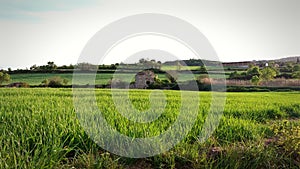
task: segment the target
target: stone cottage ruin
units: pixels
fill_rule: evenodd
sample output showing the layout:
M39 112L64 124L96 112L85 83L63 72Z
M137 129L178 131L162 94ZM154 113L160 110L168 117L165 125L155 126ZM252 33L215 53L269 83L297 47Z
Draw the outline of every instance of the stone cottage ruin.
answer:
M147 70L145 70L140 72L135 75L135 79L134 88L143 89L147 88L148 87L155 82L155 78L156 76L153 71Z

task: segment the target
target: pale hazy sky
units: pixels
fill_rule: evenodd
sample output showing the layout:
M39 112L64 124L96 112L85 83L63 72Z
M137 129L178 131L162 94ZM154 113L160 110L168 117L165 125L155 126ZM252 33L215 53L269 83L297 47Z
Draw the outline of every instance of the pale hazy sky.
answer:
M29 67L34 64L41 65L49 61L53 61L59 65L77 63L78 58L85 45L92 36L104 26L123 17L143 13L158 13L171 15L182 19L192 24L196 27L205 35L212 45L217 53L221 61L234 61L268 59L280 58L287 56L300 55L300 28L299 24L300 20L300 0L294 0L178 0L78 0L0 0L0 68L24 68ZM107 63L112 62L120 61L121 58L115 58L107 59Z

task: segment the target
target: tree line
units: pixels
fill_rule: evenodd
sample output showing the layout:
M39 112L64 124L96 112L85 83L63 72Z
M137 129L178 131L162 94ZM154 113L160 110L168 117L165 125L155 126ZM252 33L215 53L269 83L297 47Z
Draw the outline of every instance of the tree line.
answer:
M232 72L229 76L229 79L246 80L251 80L252 84L257 85L262 81L269 81L275 78L283 78L287 79L292 78L299 79L300 77L300 63L299 65L298 63L293 65L289 64L287 66L281 67L283 68L275 67L272 63L271 65L267 64L265 67L261 68L259 66L249 65L249 67L246 71L240 72L236 71ZM288 70L289 74L286 73L286 70Z

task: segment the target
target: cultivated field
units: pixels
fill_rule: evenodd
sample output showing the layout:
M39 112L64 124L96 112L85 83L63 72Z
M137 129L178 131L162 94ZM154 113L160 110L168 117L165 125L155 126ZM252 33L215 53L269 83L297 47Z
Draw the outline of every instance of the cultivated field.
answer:
M199 92L200 98L200 104L197 119L192 129L180 143L169 151L153 157L138 159L120 157L106 151L93 142L81 127L73 106L73 98L71 89L9 89L1 88L0 93L0 168L125 168L298 168L300 164L300 92L240 93L226 93L227 97L224 114L217 129L210 138L202 144L197 140L209 111L211 92ZM110 90L96 90L97 103L107 122L122 134L135 138L154 136L164 132L175 122L180 109L180 91L164 91L166 98L166 104L163 114L157 119L150 123L134 123L121 115L113 104ZM135 108L142 111L146 111L150 105L149 95L152 90L131 90L129 97ZM122 90L114 90L121 94L125 92ZM156 99L161 99L154 96L154 104ZM189 92L194 95L194 92Z
M4 85L11 83L18 82L25 82L29 84L30 85L40 85L43 80L53 77L58 76L68 80L68 84L71 85L72 83L73 73L29 73L25 74L11 74L11 81L9 82L5 82ZM95 84L106 84L114 77L114 73L100 73L102 74L97 74L95 80ZM184 74L179 74L179 82L182 81L193 80L200 75ZM116 76L121 79L119 80L124 80L130 78L134 79L135 74L131 73L126 73L122 74L117 74ZM84 73L82 77L82 81L79 82L78 85L86 85L86 79L89 79L94 76L93 74L89 73ZM159 79L163 80L167 78L166 77L165 74L158 74ZM211 77L213 78L217 78L221 75L216 74L212 74Z

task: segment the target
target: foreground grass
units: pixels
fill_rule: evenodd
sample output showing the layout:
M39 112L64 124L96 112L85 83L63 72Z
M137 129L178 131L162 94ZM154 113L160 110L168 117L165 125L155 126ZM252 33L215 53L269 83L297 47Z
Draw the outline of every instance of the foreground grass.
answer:
M78 120L74 109L71 89L0 89L0 168L125 168L298 168L300 160L300 103L300 92L280 93L227 93L227 99L224 113L219 126L212 136L204 143L200 143L197 138L207 115L210 104L210 93L203 92L199 93L201 97L198 116L193 128L188 134L183 141L169 151L153 157L138 159L125 158L109 153L94 143L84 131ZM137 137L148 137L162 133L176 120L179 108L180 93L173 91L164 91L167 97L167 104L163 115L152 124L135 124L120 115L112 103L110 90L96 90L97 102L109 124L125 135ZM131 101L136 108L142 111L149 109L149 90L131 90L130 95Z

